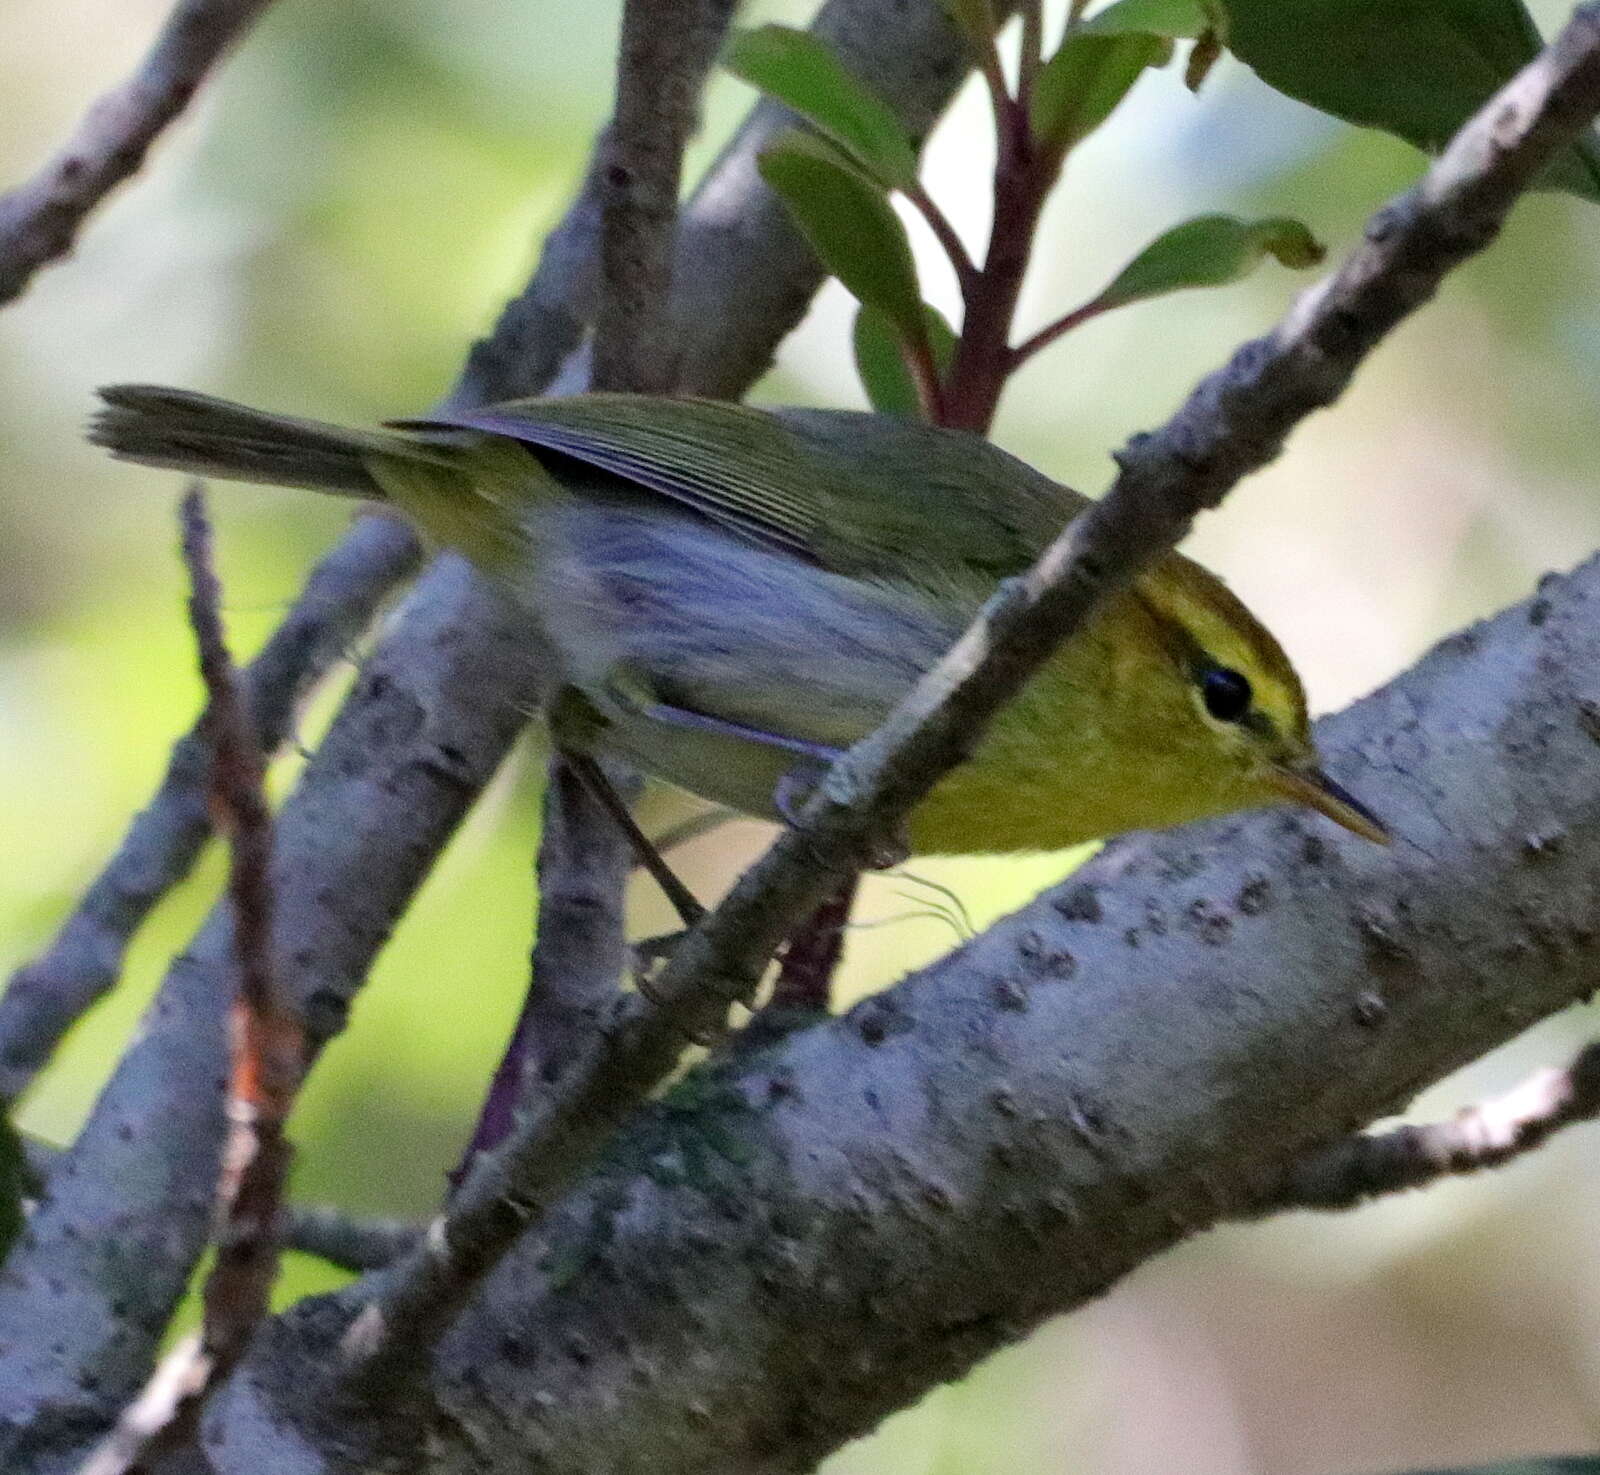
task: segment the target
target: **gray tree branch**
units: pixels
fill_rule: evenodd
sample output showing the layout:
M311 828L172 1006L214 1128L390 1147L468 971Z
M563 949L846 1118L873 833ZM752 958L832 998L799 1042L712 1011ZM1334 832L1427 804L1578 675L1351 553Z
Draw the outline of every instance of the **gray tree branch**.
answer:
M92 105L63 149L33 178L0 198L0 306L22 294L39 268L68 253L84 220L109 192L139 169L152 142L186 107L205 78L228 49L272 2L268 0L180 0L133 76Z
M613 118L599 149L603 206L600 239L600 287L593 335L592 388L661 393L672 387L675 359L668 322L683 152L697 123L700 97L726 31L733 0L631 0L624 6ZM634 858L627 837L558 752L548 767L537 869L539 910L528 995L486 1100L462 1169L467 1174L482 1152L496 1147L513 1127L519 1106L557 1074L583 1032L598 1029L620 989L626 953L623 898ZM390 1321L381 1345L382 1356L418 1362L431 1340L420 1329ZM624 794L637 794L639 781L632 775L615 775ZM432 1268L435 1260L425 1254L413 1263ZM430 1274L429 1283L442 1289L446 1281Z
M1543 1069L1501 1096L1466 1107L1449 1120L1423 1124L1406 1124L1373 1133L1358 1134L1321 1146L1288 1167L1280 1182L1272 1185L1259 1206L1263 1213L1293 1208L1348 1209L1377 1197L1432 1184L1447 1176L1474 1173L1501 1166L1542 1146L1556 1131L1600 1118L1600 1043L1590 1043L1566 1067Z
M1255 1214L1263 1190L1317 1147L1403 1105L1414 1092L1594 989L1600 934L1600 560L1490 621L1453 636L1397 681L1317 728L1318 743L1393 823L1397 843L1387 851L1342 834L1317 817L1281 809L1123 841L964 948L844 1015L755 1050L732 1049L630 1122L593 1171L518 1242L441 1344L425 1441L427 1475L584 1469L674 1475L799 1470L1041 1321L1097 1296L1144 1259L1226 1218ZM208 1448L222 1475L338 1470L333 1428L307 1425L294 1394L338 1358L338 1340L365 1292L355 1289L279 1316L211 1408Z

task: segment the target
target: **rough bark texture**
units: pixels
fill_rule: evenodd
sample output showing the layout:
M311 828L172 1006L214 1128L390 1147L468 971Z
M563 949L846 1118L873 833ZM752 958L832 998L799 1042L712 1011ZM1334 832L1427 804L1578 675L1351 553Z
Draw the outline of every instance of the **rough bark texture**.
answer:
M1491 622L1451 637L1404 677L1318 728L1331 762L1394 826L1396 845L1384 851L1313 817L1278 811L1123 842L962 950L849 1013L751 1054L723 1056L633 1121L596 1171L502 1265L443 1345L425 1463L429 1475L526 1471L682 1472L797 1470L1047 1317L1094 1297L1142 1260L1218 1220L1251 1211L1261 1189L1311 1147L1401 1105L1418 1089L1595 987L1600 937L1600 565L1594 561ZM269 1447L280 1475L339 1468L325 1449L287 1458L267 1386L293 1389L329 1354L347 1310L330 1297L281 1317L213 1410L211 1454L226 1475L256 1470Z

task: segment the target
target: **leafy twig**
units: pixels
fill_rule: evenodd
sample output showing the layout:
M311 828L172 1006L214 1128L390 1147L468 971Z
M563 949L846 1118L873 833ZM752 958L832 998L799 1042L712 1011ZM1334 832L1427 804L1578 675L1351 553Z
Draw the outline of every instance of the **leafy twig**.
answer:
M0 305L20 296L38 268L68 253L85 218L111 190L138 170L150 145L185 108L208 73L272 0L179 0L135 74L92 106L65 147L32 179L0 198Z

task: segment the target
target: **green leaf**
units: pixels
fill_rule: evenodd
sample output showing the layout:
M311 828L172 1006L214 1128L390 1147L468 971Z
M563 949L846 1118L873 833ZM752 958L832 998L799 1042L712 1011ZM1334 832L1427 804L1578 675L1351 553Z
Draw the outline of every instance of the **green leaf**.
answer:
M981 57L988 53L993 44L996 31L995 17L989 0L941 0L944 9L964 35L975 57Z
M923 308L913 259L906 233L882 186L858 171L834 147L813 135L790 133L761 154L758 163L763 178L779 194L826 268L862 302L882 312L904 336L923 333Z
M906 367L902 335L882 312L864 304L856 315L853 332L853 348L858 374L872 406L880 413L915 419L922 413L914 381ZM953 358L957 337L947 320L935 308L924 305L927 338L941 376Z
M905 188L916 181L917 165L915 151L900 124L887 105L847 70L829 45L811 33L773 24L736 34L725 53L724 64L730 71L794 110L839 145L864 172L889 188Z
M1212 31L1226 38L1226 13L1220 0L1116 0L1112 4L1099 11L1082 25L1079 34L1124 34L1132 32L1145 32L1175 39L1194 39Z
M1320 262L1326 252L1302 223L1282 216L1249 222L1217 213L1188 220L1157 237L1125 267L1092 304L1100 311L1188 288L1225 285L1247 275L1270 254L1288 267L1307 268Z
M1043 146L1062 155L1103 123L1121 101L1147 66L1164 64L1172 54L1172 40L1149 30L1107 35L1078 33L1070 36L1042 69L1035 84L1031 119L1033 130Z
M1430 153L1438 153L1461 125L1542 48L1540 35L1521 0L1227 0L1229 47L1273 88L1347 121L1393 133ZM1541 185L1600 200L1600 147L1591 134L1547 170Z

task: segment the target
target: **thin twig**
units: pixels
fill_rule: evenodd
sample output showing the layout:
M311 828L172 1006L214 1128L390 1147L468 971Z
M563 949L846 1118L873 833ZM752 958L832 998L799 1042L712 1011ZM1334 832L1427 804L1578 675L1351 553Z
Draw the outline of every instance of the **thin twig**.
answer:
M355 1216L331 1206L313 1205L290 1205L285 1216L284 1247L317 1257L337 1267L358 1273L384 1268L415 1247L423 1231L421 1225L399 1219Z
M1020 55L1017 94L1017 105L1026 113L1030 106L1038 73L1042 62L1043 41L1042 0L1024 0L1019 8L1021 13Z
M1500 1166L1536 1149L1562 1128L1600 1118L1600 1041L1585 1046L1566 1067L1541 1070L1502 1096L1464 1108L1451 1120L1352 1136L1319 1149L1293 1165L1261 1202L1262 1214L1296 1208L1343 1210L1388 1194L1429 1185L1447 1176L1474 1173Z
M1094 317L1108 310L1108 305L1097 299L1080 306L1050 323L1009 351L1007 360L1008 372L1012 372L1029 358Z
M198 727L176 743L160 786L132 824L119 847L42 955L14 972L0 1001L0 1099L16 1099L48 1062L65 1033L118 981L128 943L160 900L188 874L213 829L204 794L210 751ZM245 697L262 751L272 754L287 740L300 699L349 651L395 586L415 569L420 555L416 538L406 525L389 516L362 517L346 538L316 568L288 614L244 674Z
M193 483L180 504L183 560L190 580L189 614L208 700L202 725L211 755L208 794L217 822L230 840L229 894L238 985L231 1009L232 1056L228 1094L229 1129L217 1175L215 1195L216 1257L205 1284L203 1329L162 1361L151 1380L84 1466L83 1475L119 1475L155 1449L180 1441L191 1431L206 1389L236 1362L268 1308L279 1258L283 1187L292 1153L283 1130L305 1067L305 1033L298 1013L278 984L273 958L272 823L264 792L265 761L227 648L220 615L221 589L213 566L211 533L200 483Z
M978 275L978 268L947 215L928 192L919 179L902 189L906 199L924 217L953 267L964 298Z
M284 1130L304 1073L308 1054L305 1027L292 991L280 981L274 958L273 825L264 790L265 766L226 645L220 614L220 586L215 574L202 488L196 483L182 500L183 551L192 589L189 606L208 702L204 723L212 751L210 791L212 806L230 845L229 895L239 985L231 1010L231 1065L228 1098L229 1129L217 1191L217 1256L204 1288L203 1346L217 1370L225 1371L238 1357L268 1305L279 1256L283 1188L292 1154Z
M991 31L985 43L975 47L974 61L983 79L990 99L994 125L998 136L1003 137L1009 129L1016 104L1009 90L997 42L998 23Z
M137 172L152 142L185 108L208 73L272 0L179 0L135 74L91 106L65 147L32 179L0 198L0 305L20 296L38 268L68 253L86 217L114 187Z

